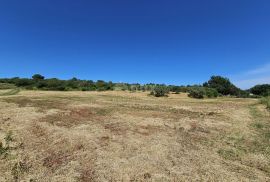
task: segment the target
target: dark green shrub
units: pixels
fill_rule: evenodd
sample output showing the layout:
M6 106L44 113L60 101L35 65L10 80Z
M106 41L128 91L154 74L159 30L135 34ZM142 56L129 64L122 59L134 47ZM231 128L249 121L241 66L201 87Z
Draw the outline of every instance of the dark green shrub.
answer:
M66 82L65 85L70 88L75 90L79 88L80 80L78 80L78 79L74 77L75 78L73 78L69 80L65 81Z
M188 96L192 98L201 99L203 99L205 94L204 90L201 88L193 88L189 90L189 92Z
M192 98L194 98L201 99L206 97L207 98L214 98L218 97L219 94L216 89L210 88L200 87L196 86L198 87L190 87L188 93L189 93L188 96Z
M44 88L48 86L47 82L43 80L41 80L36 83L36 88L40 89Z
M270 96L270 84L263 84L261 85L257 85L251 88L250 91L251 93L257 95L263 96L267 97L265 96Z
M29 86L34 84L33 80L24 78L20 79L19 79L15 81L15 85L19 87L24 87Z
M53 79L47 79L46 82L47 83L46 90L51 90L60 91L64 91L66 87L65 82L66 81L59 80L55 78L51 78Z
M169 92L168 88L164 86L155 86L151 92L150 95L154 95L156 97L162 97L167 96L167 95Z
M251 97L249 92L241 90L239 90L237 95L235 95L239 98L246 98Z
M219 94L216 89L210 88L204 88L205 92L205 96L209 98L214 98L218 97L218 93Z

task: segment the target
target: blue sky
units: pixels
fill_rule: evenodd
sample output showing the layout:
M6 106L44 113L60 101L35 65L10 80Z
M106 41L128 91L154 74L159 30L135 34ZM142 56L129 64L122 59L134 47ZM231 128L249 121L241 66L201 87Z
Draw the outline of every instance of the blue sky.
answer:
M183 85L181 84L197 84L208 80L211 75L220 75L228 77L238 86L242 88L247 88L259 83L270 83L270 0L264 0L182 0L138 0L134 1L120 0L64 0L23 0L1 0L0 8L0 77L11 77L15 76L28 77L35 73L40 73L48 77L56 77L64 79L75 77L95 80L100 79L117 82L134 82L145 83L150 82Z

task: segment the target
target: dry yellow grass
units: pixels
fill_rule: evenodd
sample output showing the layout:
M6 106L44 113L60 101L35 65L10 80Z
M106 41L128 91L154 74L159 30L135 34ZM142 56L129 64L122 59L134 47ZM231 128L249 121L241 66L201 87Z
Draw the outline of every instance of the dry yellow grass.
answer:
M219 99L197 100L188 98L185 94L171 95L167 98L156 98L148 96L147 93L132 93L119 91L103 92L58 92L22 91L16 95L0 97L0 139L4 153L0 157L0 181L81 181L85 182L92 181L240 181L270 181L269 113L253 99Z

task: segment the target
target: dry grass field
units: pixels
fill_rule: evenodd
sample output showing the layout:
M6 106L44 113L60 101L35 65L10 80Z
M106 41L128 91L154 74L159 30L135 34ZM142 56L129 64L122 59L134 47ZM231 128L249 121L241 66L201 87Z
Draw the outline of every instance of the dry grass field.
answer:
M142 92L132 93L120 91L100 92L78 92L22 91L13 95L3 94L0 99L0 181L64 182L79 181L85 182L98 181L158 181L163 182L172 181L270 181L270 113L255 99L242 99L226 98L198 100L189 98L184 94L177 95L173 94L166 98L153 98Z

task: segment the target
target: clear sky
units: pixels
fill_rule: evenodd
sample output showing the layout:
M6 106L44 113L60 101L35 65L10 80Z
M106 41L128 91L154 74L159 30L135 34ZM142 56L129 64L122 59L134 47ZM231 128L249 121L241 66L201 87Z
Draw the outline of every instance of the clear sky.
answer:
M47 77L56 77L64 79L75 77L95 80L100 79L117 82L134 82L145 83L150 82L183 85L181 84L195 84L204 82L212 75L222 75L228 77L237 85L242 88L247 88L258 83L270 83L270 0L264 0L117 0L0 0L0 77L29 77L35 73L40 73Z

